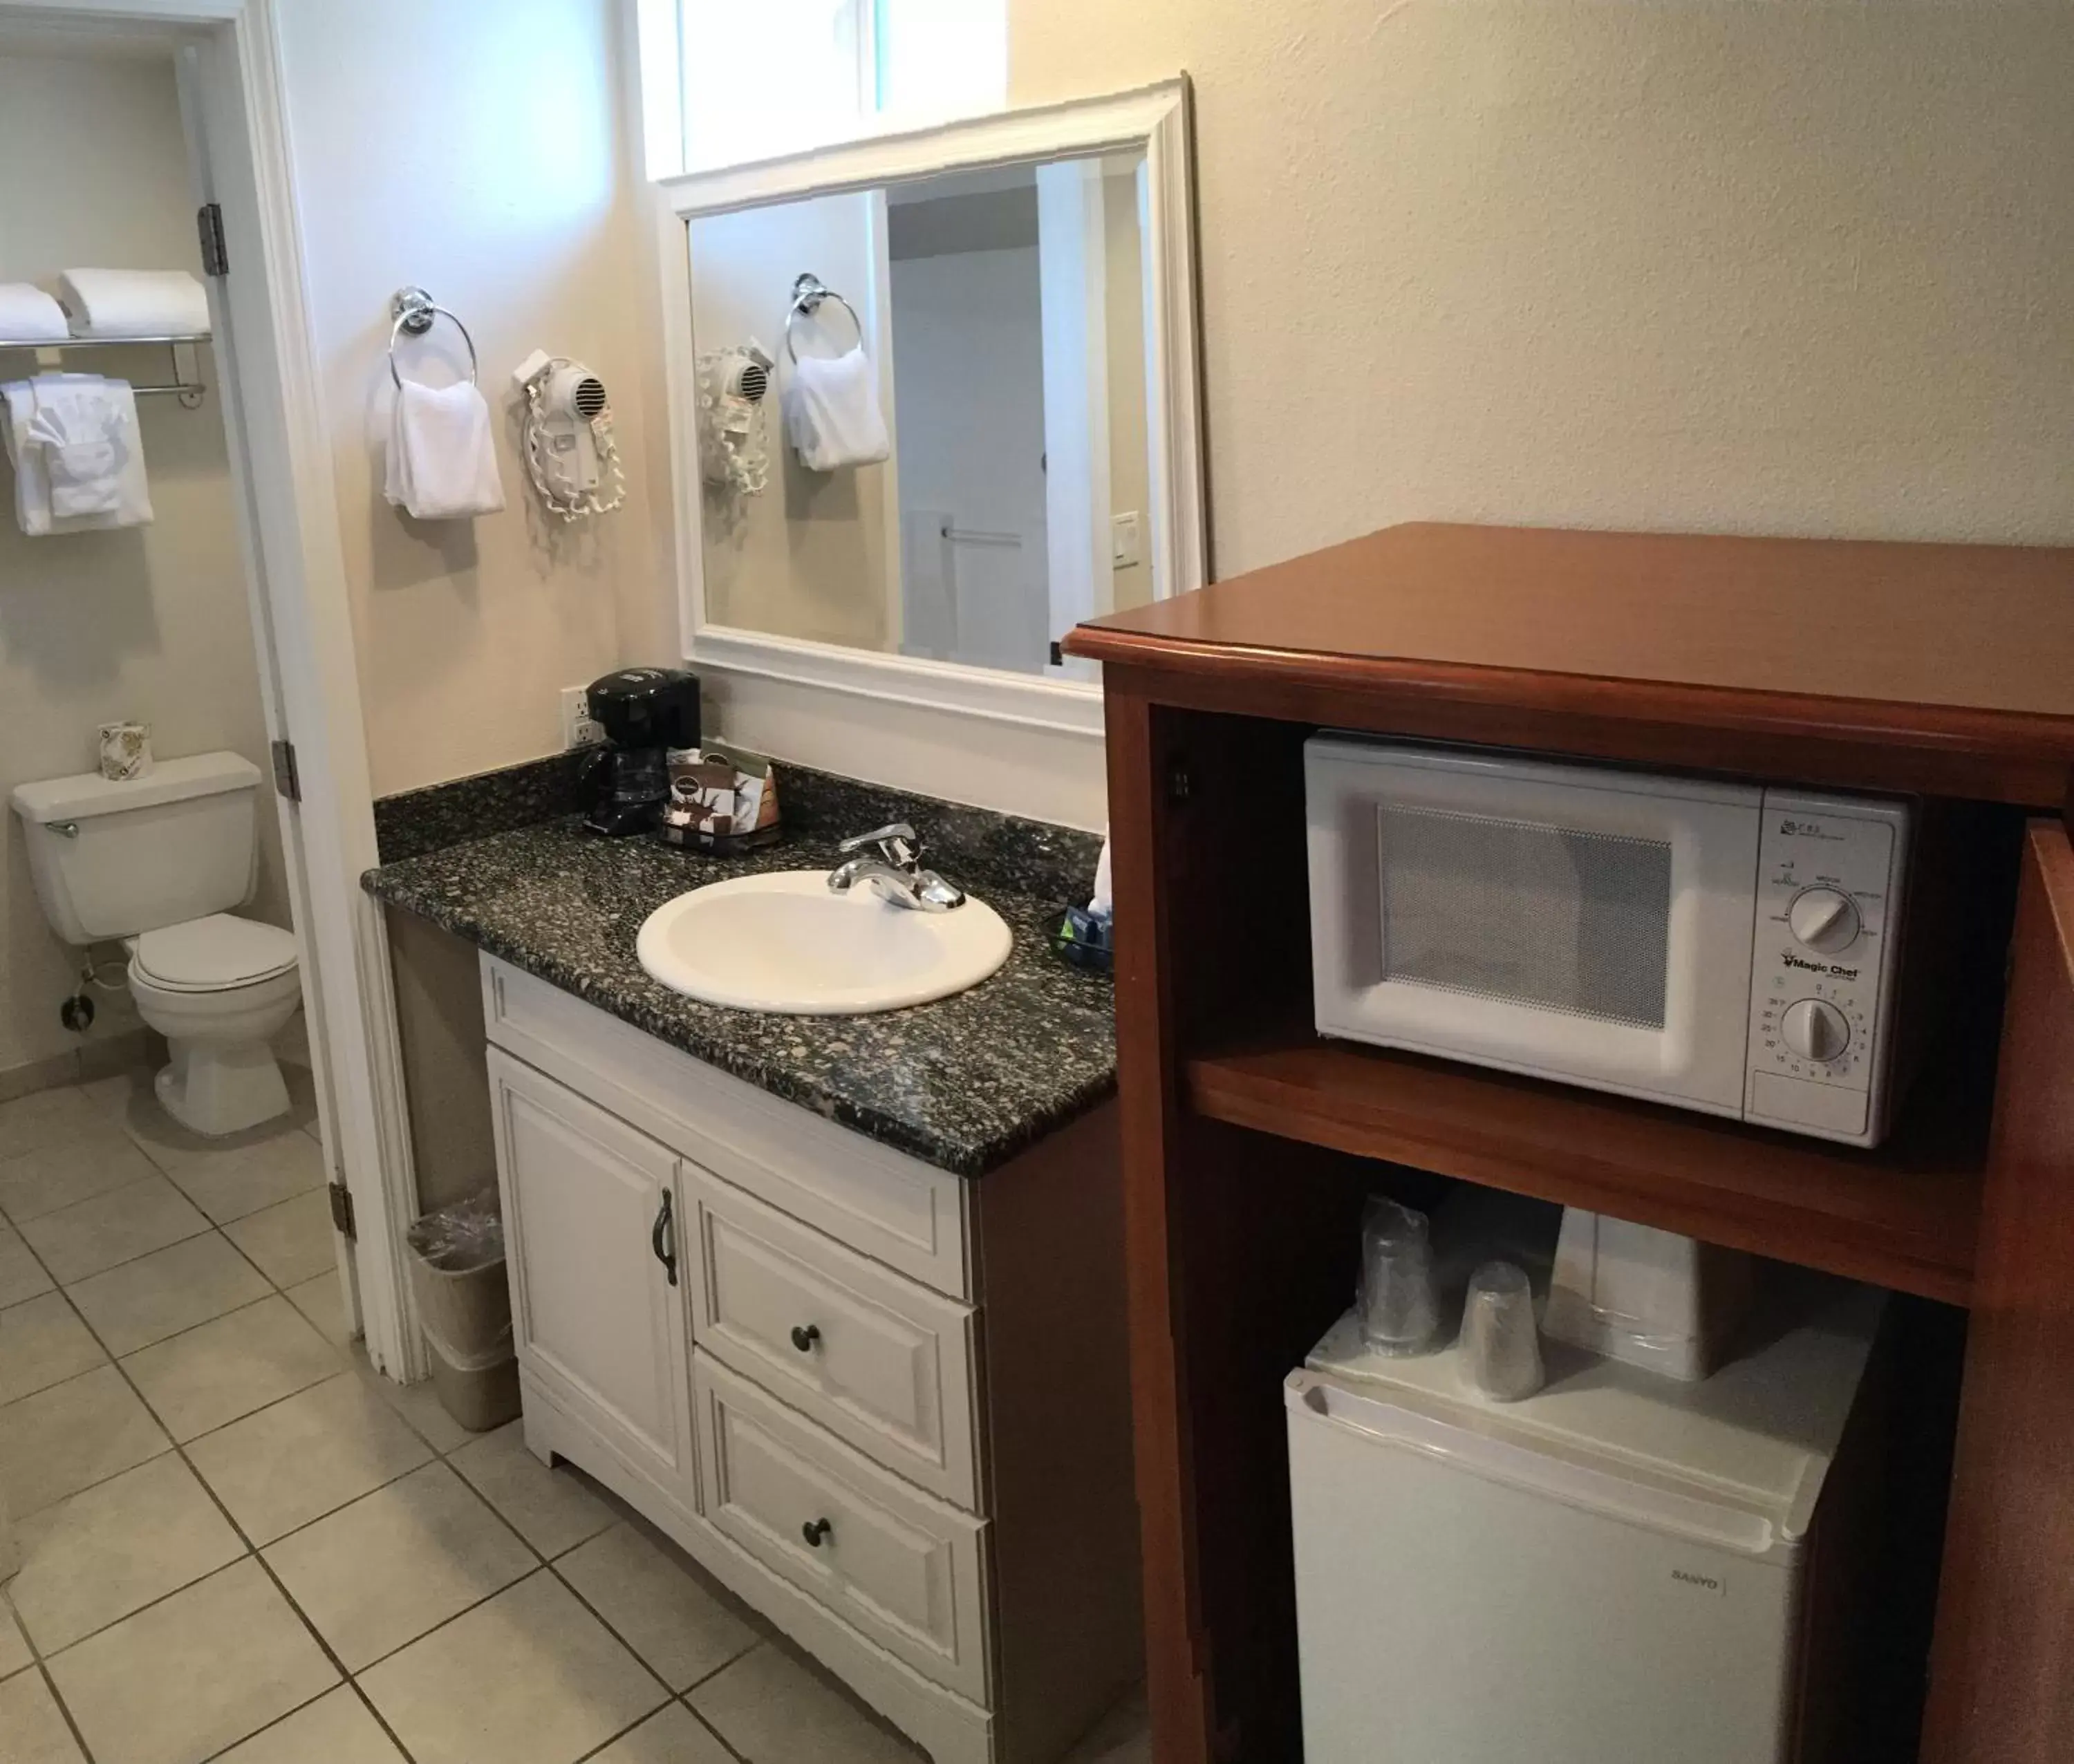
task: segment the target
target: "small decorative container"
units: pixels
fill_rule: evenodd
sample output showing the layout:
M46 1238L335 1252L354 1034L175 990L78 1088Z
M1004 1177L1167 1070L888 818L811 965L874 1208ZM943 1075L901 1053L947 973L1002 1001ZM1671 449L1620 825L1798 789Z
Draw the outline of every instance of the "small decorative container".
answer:
M670 754L671 796L663 805L655 836L660 842L677 848L725 856L758 849L778 842L782 837L775 770L767 758L716 744L708 744L702 750Z
M143 776L152 769L150 725L127 721L103 724L99 729L99 769L101 775L112 782L128 782Z

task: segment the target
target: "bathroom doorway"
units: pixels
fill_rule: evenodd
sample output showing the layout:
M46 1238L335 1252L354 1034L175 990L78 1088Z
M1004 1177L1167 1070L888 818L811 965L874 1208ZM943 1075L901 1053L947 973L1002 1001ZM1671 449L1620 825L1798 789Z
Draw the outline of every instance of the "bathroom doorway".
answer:
M326 442L319 418L279 95L271 0L177 0L152 6L43 2L0 6L0 57L39 57L51 82L76 85L80 120L114 152L135 150L143 118L168 137L106 180L109 205L155 209L150 265L176 250L207 285L207 337L182 349L108 349L106 366L75 360L71 349L0 357L0 379L57 369L194 382L204 390L151 398L136 425L160 504L151 526L126 533L53 534L7 547L18 564L27 546L100 547L98 559L48 550L0 585L0 649L59 694L68 721L153 721L160 760L205 751L239 754L259 766L259 890L238 913L292 931L307 1050L287 1043L291 1129L308 1126L317 1156L298 1155L294 1177L273 1169L243 1199L213 1198L217 1212L261 1196L286 1210L266 1223L295 1243L276 1273L305 1272L316 1232L328 1249L332 1290L304 1295L365 1344L375 1368L405 1381L423 1373L392 1248L395 1126L383 1127L382 1097L393 1094L393 1025L374 916L357 885L375 853L364 732ZM29 949L21 1010L56 1014L50 931L33 940L11 921L35 911L19 827L10 816L8 949ZM125 961L109 960L81 990L124 1028L134 1022ZM76 213L49 269L123 258ZM148 1158L165 1125L150 1084L134 1086L125 1130ZM94 762L66 748L22 777L77 774ZM282 1161L277 1120L226 1142L267 1141ZM159 1169L182 1206L200 1205L163 1167ZM237 1230L203 1204L211 1224L236 1243Z

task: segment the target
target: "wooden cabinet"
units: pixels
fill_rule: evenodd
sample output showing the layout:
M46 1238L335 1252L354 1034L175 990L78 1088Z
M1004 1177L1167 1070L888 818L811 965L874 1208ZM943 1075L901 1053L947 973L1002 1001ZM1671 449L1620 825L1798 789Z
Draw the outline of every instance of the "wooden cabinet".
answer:
M2011 960L2011 981L1982 1216L1924 1756L1930 1764L2040 1764L2074 1758L2074 848L2058 823L2037 823L2026 841Z
M560 1084L493 1047L489 1060L502 1206L506 1225L516 1345L523 1377L552 1393L631 1469L688 1503L695 1476L688 1394L688 1334L680 1247L684 1230L676 1194L676 1157Z
M654 1520L703 1566L831 1668L942 1764L1051 1764L1142 1675L1125 1365L1120 1179L1114 1110L1100 1109L970 1185L726 1077L493 958L485 958L485 1022L527 1443L539 1456L576 1462Z
M2061 818L2074 795L2074 550L1762 540L1407 526L1079 628L1064 647L1105 667L1135 1427L1150 1689L1156 1764L1234 1764L1301 1755L1281 1378L1345 1307L1362 1188L1463 1179L1599 1208L1973 1310L1921 1756L1927 1764L2064 1764L2074 1746L2074 858ZM1489 1072L1322 1041L1312 1029L1301 743L1328 727L1836 787L1909 792L1979 830L1964 886L1913 906L1931 938L1979 938L1914 1098L1885 1147L1869 1154ZM2020 841L2023 874L2005 1016L1999 996Z

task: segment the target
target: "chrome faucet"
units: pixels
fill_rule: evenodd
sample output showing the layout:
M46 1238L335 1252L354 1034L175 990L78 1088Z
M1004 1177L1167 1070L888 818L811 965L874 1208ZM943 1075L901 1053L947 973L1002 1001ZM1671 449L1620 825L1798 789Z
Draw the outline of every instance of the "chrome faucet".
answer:
M828 875L827 884L831 891L844 894L860 883L867 884L883 899L905 908L930 912L944 912L964 905L967 896L932 870L921 867L919 841L911 824L895 823L843 841L838 848L846 860Z

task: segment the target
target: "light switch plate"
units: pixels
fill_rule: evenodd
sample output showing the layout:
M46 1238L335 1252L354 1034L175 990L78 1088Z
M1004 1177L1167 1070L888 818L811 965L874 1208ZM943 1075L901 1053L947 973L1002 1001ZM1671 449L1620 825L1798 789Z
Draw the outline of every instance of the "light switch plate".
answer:
M1112 519L1112 560L1113 568L1121 568L1136 566L1142 562L1141 518L1138 510L1115 514Z

